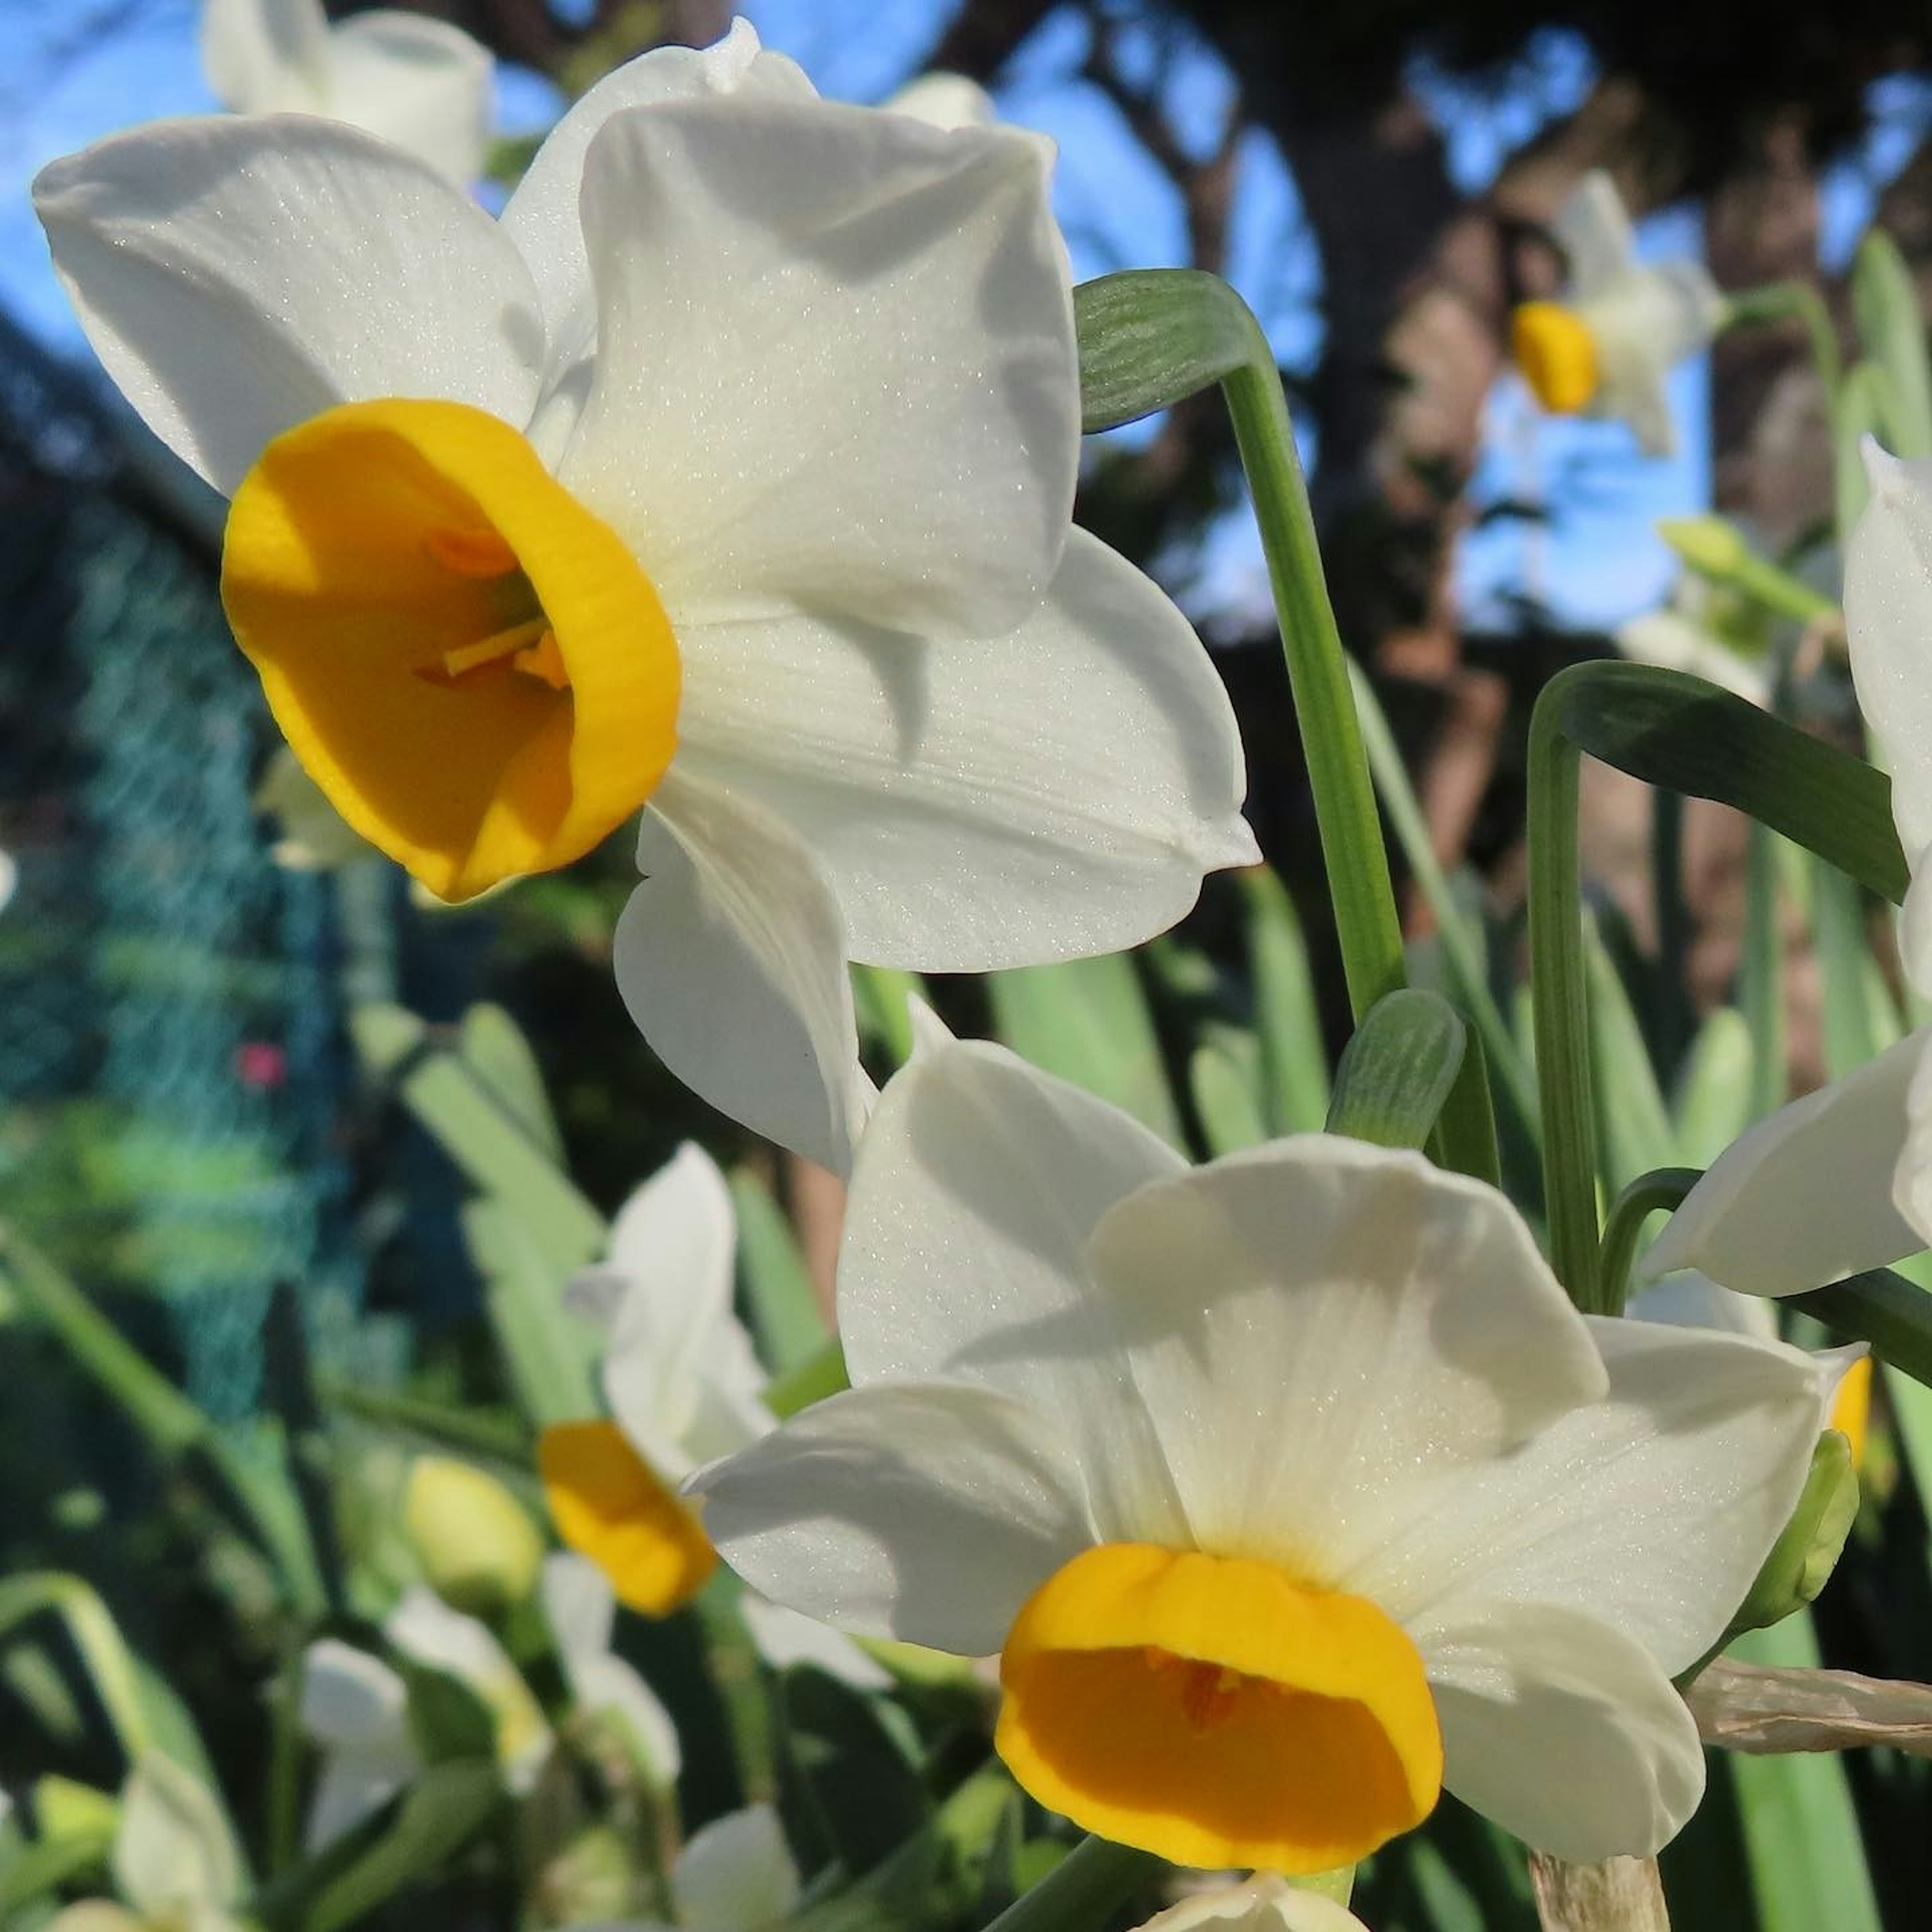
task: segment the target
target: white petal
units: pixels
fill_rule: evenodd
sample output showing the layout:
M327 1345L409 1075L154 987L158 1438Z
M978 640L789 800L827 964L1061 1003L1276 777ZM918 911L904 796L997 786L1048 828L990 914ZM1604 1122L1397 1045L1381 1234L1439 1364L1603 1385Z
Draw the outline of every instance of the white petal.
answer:
M300 1694L300 1721L304 1733L320 1744L366 1752L406 1746L406 1690L400 1676L386 1664L366 1652L331 1637L312 1642L304 1652Z
M1102 1535L1185 1540L1186 1525L1150 1424L1120 1379L1119 1340L1108 1306L1086 1284L1084 1241L1108 1208L1148 1181L1184 1172L1184 1162L1166 1143L1126 1114L988 1043L955 1042L928 1018L922 1031L938 1034L888 1085L861 1146L853 1178L838 1269L840 1330L854 1384L937 1377L980 1383L1022 1400L1066 1432L1083 1470Z
M678 1856L670 1877L679 1922L686 1932L766 1932L788 1917L798 1903L802 1886L776 1811L767 1804L757 1804L718 1819L693 1834Z
M417 1767L413 1758L391 1760L345 1752L329 1754L323 1761L310 1802L304 1831L304 1846L311 1855L334 1842L385 1804L412 1779Z
M586 156L592 140L612 116L626 109L737 92L779 98L814 99L816 91L797 65L784 56L762 50L751 23L740 18L724 38L706 50L668 46L649 50L606 75L579 99L548 135L503 212L502 226L528 261L536 278L552 343L566 362L594 346L597 314L578 207Z
M1914 1249L1927 1244L1928 1229L1932 1229L1932 1052L1923 1053L1912 1075L1906 1094L1907 1133L1892 1175L1892 1198L1894 1208L1911 1231ZM1922 1036L1932 1038L1932 1030L1921 1029L1921 1034L1910 1036L1904 1046Z
M1730 1290L1696 1270L1683 1270L1640 1290L1629 1298L1624 1311L1626 1318L1672 1326L1708 1329L1772 1340L1778 1340L1778 1316L1766 1299Z
M955 73L937 71L920 76L894 93L882 105L886 111L907 116L944 130L991 125L997 120L997 112L992 98L982 87L968 77Z
M306 116L167 122L110 139L41 171L34 194L57 268L92 346L124 394L163 440L218 489L230 493L272 437L344 400L395 396L463 400L523 427L534 402L544 344L535 291L519 256L489 217L424 164L355 129Z
M1634 233L1619 194L1607 172L1592 170L1571 193L1557 213L1552 230L1570 258L1568 292L1572 300L1586 299L1596 290L1626 272L1636 259Z
M1216 1932L1368 1932L1363 1922L1336 1901L1293 1886L1276 1874L1258 1872L1240 1884L1193 1893L1144 1923L1138 1932L1202 1932L1202 1928L1214 1928Z
M329 28L320 0L204 0L199 32L202 64L211 89L225 106L237 112L254 114L290 110L322 112L328 88Z
M1645 1646L1668 1676L1688 1668L1720 1637L1796 1504L1825 1418L1825 1396L1816 1368L1799 1350L1742 1336L1617 1319L1592 1318L1589 1326L1610 1376L1605 1400L1573 1411L1511 1454L1477 1470L1447 1472L1430 1482L1430 1507L1338 1583L1378 1603L1421 1642L1439 1620L1461 1628L1488 1606L1508 1603L1567 1606L1614 1626Z
M668 1164L632 1195L615 1219L606 1264L624 1282L603 1361L603 1384L614 1418L656 1461L654 1444L671 1445L674 1460L661 1464L668 1478L680 1479L693 1464L676 1450L695 1416L718 1331L736 1321L731 1312L736 1221L728 1185L714 1161L694 1143L685 1143Z
M588 1660L610 1652L616 1602L610 1584L596 1564L573 1552L556 1552L545 1557L540 1580L540 1598L554 1642L567 1668L574 1669Z
M242 1869L239 1854L220 1806L198 1779L160 1752L148 1751L138 1760L122 1790L120 1821L114 1842L112 1864L116 1886L125 1900L146 1918L162 1918L180 1907L228 1904L239 1889Z
M392 142L460 185L473 183L483 174L490 135L494 63L488 51L458 27L390 8L351 16L332 34L329 113Z
M1698 675L1762 708L1770 703L1770 684L1762 660L1746 657L1729 646L1721 638L1681 612L1667 608L1642 614L1617 626L1614 637L1620 652L1630 659Z
M1694 1721L1666 1676L1642 1646L1592 1617L1544 1605L1481 1603L1459 1624L1436 1628L1423 1648L1443 1731L1445 1786L1457 1797L1534 1848L1578 1863L1653 1854L1672 1838L1694 1811L1705 1789L1705 1762Z
M889 1689L893 1681L890 1673L852 1640L820 1622L748 1591L740 1600L740 1612L760 1657L775 1670L782 1671L803 1665L816 1668L857 1690L872 1690Z
M1906 854L1916 861L1932 844L1932 460L1898 462L1868 442L1865 454L1872 491L1847 548L1844 592L1849 657L1857 696L1880 761L1892 777L1892 810Z
M756 626L704 627L683 634L686 682L680 722L681 765L758 798L803 837L840 900L855 958L914 970L978 971L1122 950L1167 928L1193 906L1205 871L1259 857L1239 808L1246 782L1238 728L1222 680L1184 617L1150 580L1090 535L1074 531L1046 604L1012 634L966 644L916 640L802 615Z
M682 1767L681 1750L675 1725L666 1708L634 1668L627 1660L608 1653L581 1657L571 1675L574 1698L580 1708L614 1720L626 1734L632 1756L656 1790L667 1790L675 1786Z
M1232 1156L1132 1194L1102 1219L1088 1247L1094 1279L1118 1320L1130 1372L1152 1419L1198 1546L1273 1561L1333 1586L1353 1551L1370 1546L1408 1517L1428 1473L1480 1464L1601 1393L1606 1378L1597 1349L1513 1207L1493 1189L1436 1168L1418 1155L1311 1133Z
M1047 593L1068 532L1081 433L1070 293L1046 194L1046 161L1030 139L1006 129L946 133L875 110L740 96L674 103L613 118L596 139L585 167L583 219L599 303L599 349L593 388L560 476L632 544L677 627L770 616L802 608L953 638L994 635L1016 628Z
M1931 1030L1921 1028L1848 1076L1790 1104L1756 1124L1718 1159L1670 1218L1642 1259L1647 1278L1691 1267L1740 1292L1773 1297L1802 1292L1857 1271L1886 1265L1927 1245L1894 1202L1894 1171L1908 1140L1907 1094Z
M704 1527L721 1553L754 1589L803 1613L857 1634L894 1637L970 1656L998 1650L1027 1598L1053 1571L1091 1542L1078 1471L1060 1430L1033 1409L986 1389L930 1382L860 1388L814 1404L753 1448L700 1472L689 1486L704 1499Z
M844 933L836 904L803 843L760 806L673 767L640 821L637 860L644 878L620 917L614 944L616 983L632 1018L668 1068L704 1100L733 1118L836 1172L844 1172L870 1102L870 1086L860 1066Z

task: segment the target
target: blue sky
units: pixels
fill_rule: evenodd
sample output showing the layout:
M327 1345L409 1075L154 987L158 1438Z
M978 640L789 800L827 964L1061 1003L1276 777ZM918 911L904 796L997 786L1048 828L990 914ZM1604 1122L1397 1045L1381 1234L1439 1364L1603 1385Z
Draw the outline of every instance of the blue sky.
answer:
M1686 434L1678 458L1646 462L1620 425L1545 420L1512 376L1492 393L1478 498L1541 498L1563 480L1546 526L1498 520L1477 532L1462 548L1463 605L1475 622L1505 623L1510 594L1540 586L1567 622L1604 626L1656 603L1668 592L1672 566L1652 526L1656 518L1703 506L1709 471L1702 434L1707 371L1697 362L1678 370L1673 394ZM212 109L194 49L196 0L146 0L112 34L89 38L76 28L98 0L7 0L0 38L0 301L51 346L80 355L83 347L52 274L25 194L34 172L47 160L134 121ZM998 98L1004 116L1052 135L1060 144L1057 206L1080 275L1184 260L1186 236L1178 200L1096 90L1065 78L1084 52L1084 29L1070 14L1053 19L1028 44ZM908 74L950 10L944 0L746 0L745 8L767 41L797 58L830 95L877 100ZM1319 261L1296 224L1294 187L1269 142L1255 137L1243 148L1229 270L1289 368L1311 367L1321 343ZM1424 69L1411 76L1444 127L1459 184L1480 190L1511 147L1582 98L1593 79L1587 56L1572 38L1552 32L1533 44L1513 86L1498 97L1462 88ZM1901 165L1932 113L1924 90L1895 82L1875 98L1880 122L1863 152L1833 171L1826 185L1826 261L1841 263L1868 216L1874 188ZM1265 579L1250 524L1234 516L1216 527L1184 594L1201 616L1234 623L1266 608ZM1209 51L1197 47L1174 62L1164 102L1186 141L1214 140L1233 92L1230 76ZM556 111L554 91L536 76L512 71L500 83L500 122L506 132L542 128ZM1694 212L1679 209L1645 224L1640 239L1652 255L1696 252L1701 238ZM1152 44L1128 37L1123 58L1152 62Z

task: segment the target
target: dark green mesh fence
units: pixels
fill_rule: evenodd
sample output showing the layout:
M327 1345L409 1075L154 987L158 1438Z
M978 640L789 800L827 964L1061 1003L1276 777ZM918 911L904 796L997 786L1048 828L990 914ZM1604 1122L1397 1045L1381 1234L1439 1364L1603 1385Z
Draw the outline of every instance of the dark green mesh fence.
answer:
M250 786L269 731L255 680L225 632L206 526L193 496L128 455L118 430L79 380L0 322L0 842L17 869L14 893L0 921L0 1207L92 1290L152 1294L164 1306L194 1396L219 1414L245 1412L260 1378L260 1322L274 1283L290 1281L325 1336L359 1298L359 1268L349 1228L341 1124L347 1090L332 884L275 869L250 808Z

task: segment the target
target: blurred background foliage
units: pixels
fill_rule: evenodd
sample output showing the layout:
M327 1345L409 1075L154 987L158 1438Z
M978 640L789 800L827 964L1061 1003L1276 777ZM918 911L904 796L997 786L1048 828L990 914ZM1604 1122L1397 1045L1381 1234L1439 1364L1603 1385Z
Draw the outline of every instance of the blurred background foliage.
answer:
M611 983L609 936L632 868L622 837L578 867L458 913L427 912L378 860L325 875L279 868L251 804L272 736L214 592L220 509L128 424L89 372L14 323L0 323L0 844L17 872L0 947L0 1784L23 1795L52 1774L111 1792L126 1768L111 1684L121 1640L143 1724L218 1784L268 1883L256 1904L270 1924L536 1924L589 1916L660 1821L594 1748L578 1750L512 1809L453 1777L338 1873L274 1867L307 1766L287 1709L293 1658L322 1629L364 1637L422 1564L396 1526L407 1458L430 1446L460 1451L528 1499L532 1429L590 1406L588 1343L560 1320L556 1294L630 1189L693 1136L728 1167L740 1214L741 1304L776 1373L801 1370L823 1334L840 1206L836 1184L703 1112L638 1040ZM1932 304L1932 22L1900 0L1642 0L1540 6L1509 0L901 0L746 11L828 86L874 98L928 66L967 73L1064 144L1062 218L1082 273L1166 262L1229 274L1269 327L1292 388L1342 629L1362 668L1381 791L1407 875L1416 979L1453 990L1484 1042L1513 1192L1534 1209L1537 1126L1521 989L1522 753L1529 704L1555 670L1615 649L1608 622L1663 592L1652 518L1710 503L1832 600L1837 430L1798 323L1726 337L1687 388L1688 459L1660 485L1616 424L1543 433L1505 363L1510 310L1561 281L1550 219L1592 168L1730 288L1803 283L1853 344L1849 236L1870 223L1894 238L1922 304ZM1201 1156L1323 1124L1346 1015L1287 697L1226 415L1212 392L1092 446L1078 514L1168 581L1201 622L1238 701L1268 871L1212 880L1193 919L1138 956L925 988L958 1031L994 1034ZM1874 908L1717 807L1666 808L1600 770L1586 794L1584 841L1602 942L1594 988L1606 1190L1648 1167L1706 1160L1755 1113L1882 1046L1908 1020ZM687 1822L776 1796L809 1882L802 1922L819 1928L972 1925L1011 1900L1068 1842L987 1769L984 1699L954 1676L908 1682L892 1701L757 1664L722 1583L694 1614L621 1634L680 1723ZM1681 1922L1780 1932L1912 1924L1932 1883L1925 1761L1877 1750L1836 1757L1715 1759L1712 1800L1664 1864ZM1849 1555L1816 1612L1754 1639L1759 1658L1932 1680L1932 1411L1912 1384L1886 1383ZM414 8L463 25L559 104L634 51L722 32L724 0L452 0ZM1379 1932L1502 1932L1535 1922L1518 1852L1450 1802L1427 1830L1372 1862L1356 1905ZM179 0L22 0L0 35L16 105L92 47L192 14ZM1745 603L1730 628L1781 668L1787 710L1828 734L1849 729L1844 677L1805 624ZM184 1416L71 1366L88 1310L197 1405ZM905 1049L902 978L862 972L856 992L874 1073ZM554 1712L565 1702L541 1635L512 1615L500 1632ZM45 1917L9 1885L0 1844L0 1925ZM65 1594L8 1594L10 1579L85 1578ZM506 138L505 181L530 144Z

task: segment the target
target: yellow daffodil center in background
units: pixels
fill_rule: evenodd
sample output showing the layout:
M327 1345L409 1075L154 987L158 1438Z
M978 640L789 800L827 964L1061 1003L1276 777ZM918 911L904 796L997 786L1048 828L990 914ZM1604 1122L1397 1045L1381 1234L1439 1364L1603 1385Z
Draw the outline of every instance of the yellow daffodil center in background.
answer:
M666 1616L695 1595L716 1567L717 1556L695 1514L662 1482L614 1424L600 1420L546 1428L539 1441L538 1463L553 1519L562 1540L602 1569L621 1602L646 1616Z
M1588 325L1575 310L1553 302L1534 302L1517 307L1511 320L1514 357L1542 408L1552 413L1574 413L1586 407L1598 389L1600 372L1596 340Z
M1419 1653L1400 1627L1366 1599L1305 1587L1273 1564L1116 1543L1084 1551L1040 1586L1016 1618L1000 1658L1004 1700L995 1745L1030 1794L1087 1829L1190 1866L1264 1866L1292 1876L1350 1864L1427 1816L1439 1794L1443 1756L1437 1717Z
M1826 1426L1844 1433L1850 1443L1854 1470L1862 1467L1869 1420L1873 1371L1871 1356L1865 1355L1854 1361L1838 1383Z
M270 442L234 495L225 540L221 586L229 618L293 752L346 821L441 898L460 901L512 876L561 866L589 850L645 802L673 757L680 684L676 644L654 588L620 538L553 478L524 436L494 416L458 403L394 400L344 404Z

